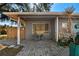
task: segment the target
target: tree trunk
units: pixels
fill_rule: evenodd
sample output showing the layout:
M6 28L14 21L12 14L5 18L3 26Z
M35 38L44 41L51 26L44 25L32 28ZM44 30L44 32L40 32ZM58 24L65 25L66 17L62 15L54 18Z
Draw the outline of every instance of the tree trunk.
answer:
M67 24L68 30L68 32L71 36L72 30L71 32L72 22L71 15L69 13L68 18L68 26Z

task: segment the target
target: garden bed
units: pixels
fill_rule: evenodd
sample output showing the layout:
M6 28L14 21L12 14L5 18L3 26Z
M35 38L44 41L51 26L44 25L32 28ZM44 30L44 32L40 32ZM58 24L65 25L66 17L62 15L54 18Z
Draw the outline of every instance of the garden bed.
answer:
M22 51L20 50L24 47L22 46L16 46L13 45L9 46L7 48L7 46L3 49L0 50L0 56L16 56L19 51Z

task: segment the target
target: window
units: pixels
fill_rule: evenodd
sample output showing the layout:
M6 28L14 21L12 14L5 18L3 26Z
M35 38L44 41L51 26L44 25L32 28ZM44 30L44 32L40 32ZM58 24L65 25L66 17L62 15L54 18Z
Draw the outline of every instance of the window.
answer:
M64 32L67 32L67 23L62 23L62 28Z
M67 28L67 23L62 23L62 28Z
M45 23L41 24L40 22L40 24L36 23L38 24L33 24L32 30L33 29L32 33L35 34L33 33L40 34L48 33L48 31L49 27L47 23L43 24Z

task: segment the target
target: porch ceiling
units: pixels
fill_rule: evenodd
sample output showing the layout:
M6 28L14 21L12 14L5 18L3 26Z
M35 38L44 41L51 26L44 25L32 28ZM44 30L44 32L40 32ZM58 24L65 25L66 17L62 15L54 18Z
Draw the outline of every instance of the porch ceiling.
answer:
M56 16L59 16L61 18L65 18L63 17L67 18L65 14L66 13L60 12L3 12L3 14L5 14L10 17L15 19L19 19L17 18L19 17L23 19L26 19L30 18L28 19L37 18L47 18L45 19L49 18L48 19L56 18ZM79 14L72 14L73 18L79 18Z

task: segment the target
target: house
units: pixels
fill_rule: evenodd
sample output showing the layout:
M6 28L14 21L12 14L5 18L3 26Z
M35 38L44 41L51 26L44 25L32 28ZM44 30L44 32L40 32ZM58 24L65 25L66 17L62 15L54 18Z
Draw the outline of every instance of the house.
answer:
M67 29L68 25L67 27L68 21L68 16L64 14L66 13L61 12L3 12L3 14L4 14L16 20L17 20L18 25L17 28L17 44L20 44L20 23L23 22L25 26L24 27L25 34L24 32L25 36L26 41L27 40L30 40L31 39L33 34L36 34L34 33L41 35L39 34L43 34L46 40L46 37L48 40L51 36L51 39L55 40L53 41L58 41L60 34L65 32L69 29ZM72 33L76 33L79 29L79 14L77 13L78 14L74 14L76 13L72 14L71 21L71 28L70 28Z

